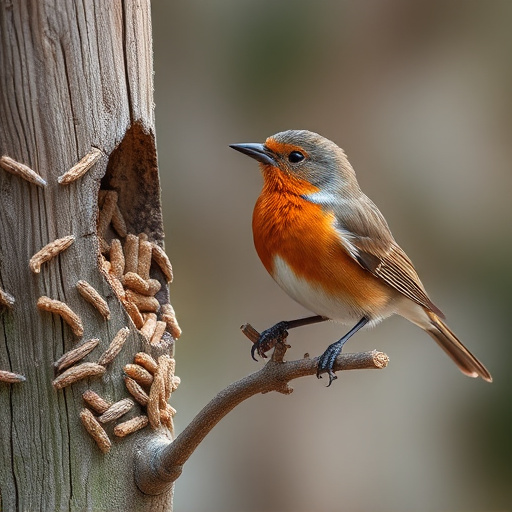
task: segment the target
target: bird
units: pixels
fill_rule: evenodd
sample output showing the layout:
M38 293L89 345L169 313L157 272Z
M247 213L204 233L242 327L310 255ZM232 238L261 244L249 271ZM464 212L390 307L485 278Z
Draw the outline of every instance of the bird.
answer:
M385 219L377 207L361 190L355 172L343 150L329 139L308 130L287 130L268 137L264 143L244 143L230 144L231 148L256 160L263 176L263 186L253 211L252 226L255 249L266 270L288 295L315 315L290 321L282 321L263 331L251 351L254 360L256 351L262 358L280 336L287 335L289 329L328 320L351 326L350 330L339 340L329 345L318 359L317 378L328 373L329 387L335 378L334 363L348 339L362 328L374 326L391 315L398 314L427 332L451 358L463 374L492 382L491 374L479 360L464 346L446 324L444 314L430 299L411 261L395 240Z

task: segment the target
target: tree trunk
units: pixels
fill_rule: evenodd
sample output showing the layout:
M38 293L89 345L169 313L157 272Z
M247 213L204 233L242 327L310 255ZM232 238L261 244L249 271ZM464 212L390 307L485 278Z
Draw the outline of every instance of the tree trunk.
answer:
M122 300L123 290L115 292L115 280L109 277L109 264L103 261L97 223L103 190L116 191L118 213L125 221L128 234L146 233L148 240L162 246L163 234L153 112L152 45L149 0L89 0L61 1L39 0L0 0L0 153L3 158L0 174L0 288L5 294L0 310L0 370L24 375L25 382L0 382L0 509L4 511L47 510L159 511L172 509L172 488L156 497L140 493L133 480L135 444L157 434L149 426L120 439L113 434L114 425L146 412L137 402L128 415L103 425L112 445L108 453L102 453L81 422L80 413L85 407L81 394L92 389L111 403L129 397L123 378L123 368L140 351L152 352L154 356L172 353L174 339L168 334L150 345L134 325ZM104 375L87 377L59 390L51 384L55 377L54 362L63 354L88 339L99 338L99 345L82 361L97 362L121 328L128 326L131 332L118 356L110 363L104 363ZM82 319L83 336L72 321L36 306L41 295L67 304ZM32 257L47 244L73 234L71 245L42 264L39 273ZM81 296L76 286L79 280L87 281L105 300L110 310L109 320ZM165 274L153 261L150 275L164 283L156 297L161 305L168 302ZM108 241L117 237L124 243L126 232L106 220L100 234ZM78 170L84 174L68 184L58 178L89 154ZM35 182L27 180L23 165L36 172ZM169 430L160 426L159 435L171 436Z

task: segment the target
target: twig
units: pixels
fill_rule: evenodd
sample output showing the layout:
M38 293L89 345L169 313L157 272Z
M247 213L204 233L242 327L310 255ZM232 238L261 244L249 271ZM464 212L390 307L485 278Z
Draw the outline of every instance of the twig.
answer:
M306 357L299 360L283 362L282 358L287 347L281 340L275 347L280 356L271 358L263 368L230 385L215 396L196 416L178 437L172 442L162 436L154 437L137 451L135 475L137 485L143 493L154 495L162 493L181 475L183 465L201 442L217 423L240 403L256 394L276 391L286 394L292 393L292 389L288 384L291 380L301 377L316 375L318 359ZM380 369L387 366L389 359L384 353L375 350L370 352L341 354L335 361L334 371L357 369ZM247 332L259 334L250 325Z

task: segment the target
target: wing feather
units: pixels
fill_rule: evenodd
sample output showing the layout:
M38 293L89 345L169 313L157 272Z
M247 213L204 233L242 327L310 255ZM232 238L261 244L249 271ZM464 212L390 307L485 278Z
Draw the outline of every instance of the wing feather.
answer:
M411 261L396 242L393 237L386 221L376 206L368 197L362 194L356 199L330 201L324 196L318 201L313 195L306 198L318 203L326 210L334 213L336 220L336 228L342 245L351 249L348 253L364 268L402 294L413 301L443 318L444 314L435 306L428 296Z

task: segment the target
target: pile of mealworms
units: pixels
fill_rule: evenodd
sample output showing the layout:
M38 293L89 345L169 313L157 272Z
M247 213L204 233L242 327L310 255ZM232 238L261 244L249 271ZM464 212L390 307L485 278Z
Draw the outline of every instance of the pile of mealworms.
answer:
M150 346L166 347L165 342L179 338L181 331L170 303L160 304L156 296L163 284L149 275L153 264L167 284L172 281L172 267L163 249L144 234L136 235L128 233L125 221L118 205L118 193L113 190L100 190L98 203L100 212L97 227L101 256L100 269L136 327ZM155 429L163 427L173 433L173 417L176 412L168 403L172 392L176 389L180 381L175 374L175 360L165 353L156 359L144 352L135 354L133 363L124 367L126 388L136 402L146 409L146 413L114 425L113 432L116 437L123 437L149 425ZM82 362L101 342L96 338L85 341L61 356L54 364L56 376L52 384L57 391L83 379L104 375L109 365L121 351L130 333L129 327L122 327L96 362ZM119 419L136 405L130 397L111 403L90 389L82 394L87 406L80 412L80 419L103 453L110 451L111 442L104 426ZM84 327L81 319L65 302L41 295L36 303L39 310L60 316L78 339L84 336ZM76 237L72 234L49 242L29 260L29 269L39 275L44 264L72 246ZM63 187L81 178L104 154L97 148L92 148L90 152L68 171L57 179ZM82 298L92 305L105 320L110 320L110 309L104 297L86 280L78 280L76 288ZM48 183L29 167L6 156L1 156L0 166L5 170L39 187L46 187ZM0 381L11 384L26 381L25 376L0 369ZM15 297L0 288L0 308L14 309ZM107 242L106 238L108 229L120 236Z

